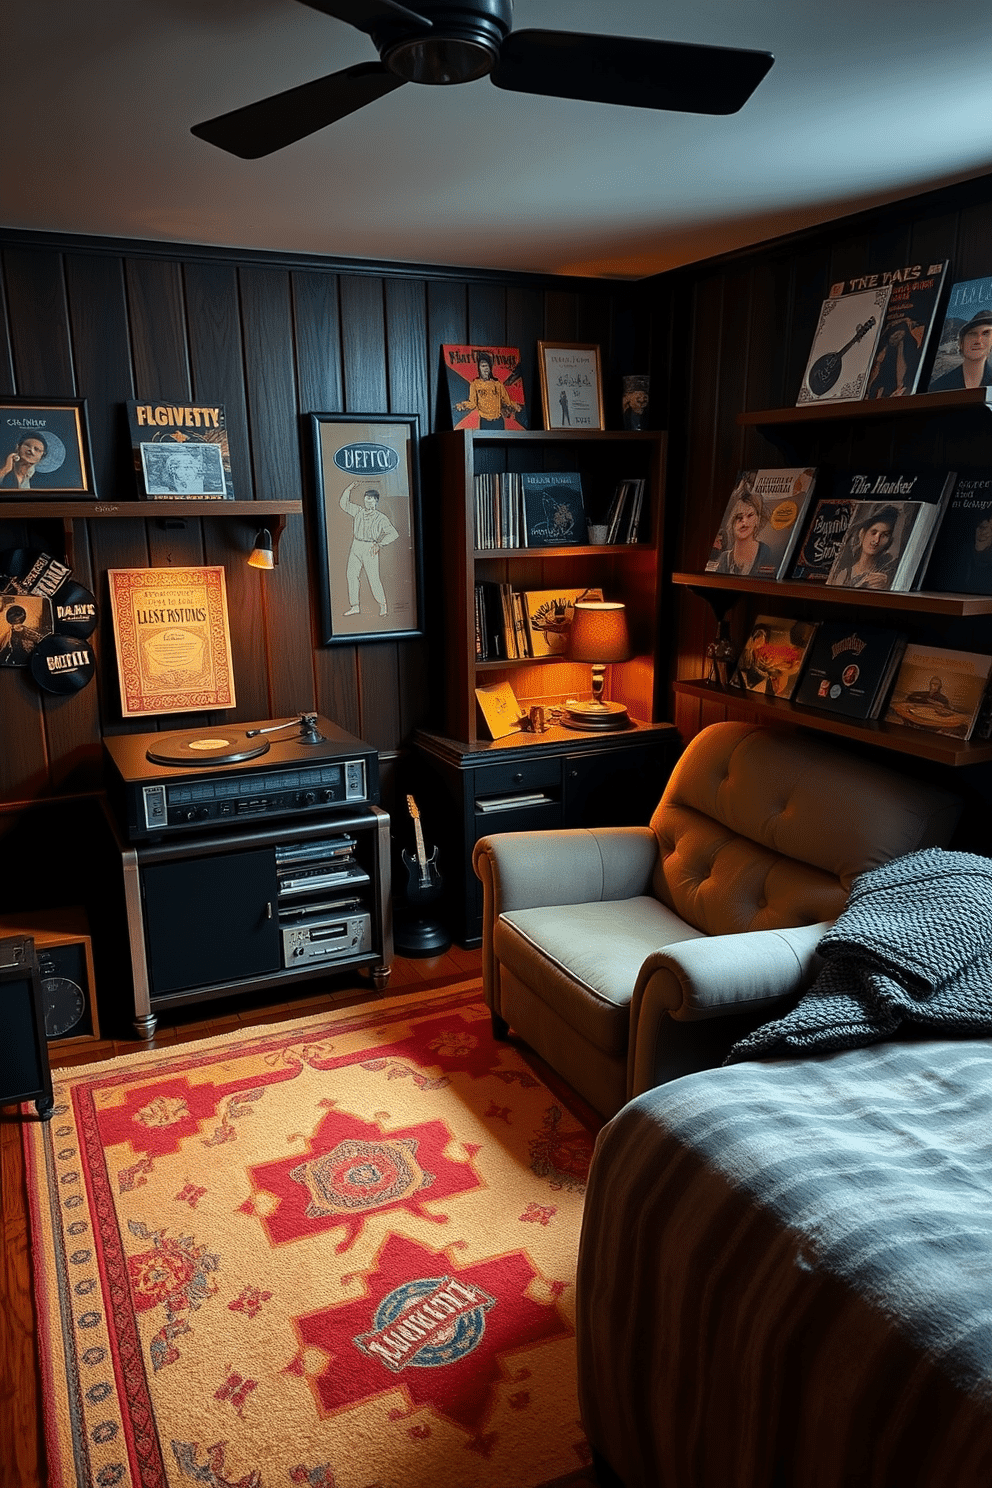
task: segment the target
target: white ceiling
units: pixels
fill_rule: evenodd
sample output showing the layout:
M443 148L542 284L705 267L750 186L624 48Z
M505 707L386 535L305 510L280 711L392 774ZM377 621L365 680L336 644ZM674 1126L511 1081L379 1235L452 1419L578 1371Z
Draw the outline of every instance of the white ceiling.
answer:
M992 122L987 53L988 4L975 0L695 0L516 0L513 25L758 48L775 53L775 65L741 113L727 117L693 116L521 95L495 89L486 79L452 88L405 87L323 132L260 161L239 160L189 135L190 125L354 63L376 60L371 41L357 30L291 0L10 0L0 25L0 54L4 59L0 129L0 220L8 227L472 267L638 277L992 169Z

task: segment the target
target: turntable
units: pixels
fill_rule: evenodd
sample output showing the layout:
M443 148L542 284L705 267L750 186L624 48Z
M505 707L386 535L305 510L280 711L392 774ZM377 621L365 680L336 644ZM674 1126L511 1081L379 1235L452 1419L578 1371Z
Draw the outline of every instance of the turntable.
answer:
M116 735L104 738L110 799L130 841L138 841L261 819L275 821L379 801L378 752L318 714L302 713L284 721L207 725L183 732Z

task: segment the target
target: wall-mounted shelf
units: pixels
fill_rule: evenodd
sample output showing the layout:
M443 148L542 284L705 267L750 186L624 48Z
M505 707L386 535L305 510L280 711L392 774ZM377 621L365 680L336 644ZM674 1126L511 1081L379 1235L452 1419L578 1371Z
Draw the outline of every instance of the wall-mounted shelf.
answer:
M197 499L181 500L158 499L146 501L54 500L0 500L0 520L58 520L62 522L65 560L71 568L75 566L74 522L78 520L105 519L161 520L220 516L252 519L259 527L265 527L271 532L276 552L288 515L302 513L302 500L225 500Z
M675 692L742 710L767 720L812 727L821 731L953 767L987 763L992 760L992 741L964 741L937 734L872 720L852 720L788 701L726 687L700 679L676 681L673 685Z
M696 591L723 591L737 596L754 595L779 597L786 600L813 600L818 604L855 606L859 608L898 612L924 613L953 617L992 615L992 596L955 594L913 590L901 592L875 591L764 579L755 579L710 573L694 574L676 573L671 576L672 583Z
M977 388L944 392L917 394L896 398L802 404L797 406L768 410L750 410L737 414L739 426L764 428L784 425L913 416L933 414L945 415L956 412L992 411L992 388Z

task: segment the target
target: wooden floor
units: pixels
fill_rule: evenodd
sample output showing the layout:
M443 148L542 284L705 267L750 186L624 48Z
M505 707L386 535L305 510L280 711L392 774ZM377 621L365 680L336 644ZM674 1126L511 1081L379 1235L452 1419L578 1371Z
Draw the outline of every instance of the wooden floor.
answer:
M6 1107L0 1110L0 1435L0 1488L47 1488L39 1391L26 1190L18 1108ZM309 982L313 994L286 1003L262 1005L257 997L236 1003L226 1000L174 1011L168 1023L161 1022L153 1042L110 1038L66 1048L52 1047L52 1067L84 1064L138 1050L209 1037L236 1028L295 1018L373 999L384 1000L394 993L481 973L481 952L454 947L442 957L412 959L396 958L387 990L377 994L366 979L343 975L325 983Z

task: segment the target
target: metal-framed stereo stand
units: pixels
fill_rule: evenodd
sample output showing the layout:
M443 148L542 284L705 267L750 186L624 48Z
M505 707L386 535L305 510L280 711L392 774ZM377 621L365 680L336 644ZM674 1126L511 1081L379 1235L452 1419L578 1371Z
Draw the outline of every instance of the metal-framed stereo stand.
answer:
M134 844L126 840L111 808L104 809L121 861L134 1000L134 1028L141 1039L153 1039L159 1013L172 1007L285 986L355 968L368 969L375 990L385 990L390 975L393 952L390 868L390 817L382 808L368 804L271 825L242 826L222 831L210 829L162 842ZM288 935L283 918L285 901L294 915L309 905L280 896L279 848L297 856L311 844L320 859L321 842L353 837L357 889L329 868L324 899L353 906L327 914L325 928Z

